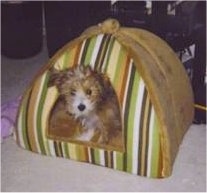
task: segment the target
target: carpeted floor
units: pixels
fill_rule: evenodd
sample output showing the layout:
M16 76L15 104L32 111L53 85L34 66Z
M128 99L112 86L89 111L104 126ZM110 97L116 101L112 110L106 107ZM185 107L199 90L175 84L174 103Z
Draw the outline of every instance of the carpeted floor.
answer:
M192 125L185 137L175 162L173 173L171 177L164 179L150 179L102 167L60 158L47 157L24 150L18 147L15 143L12 137L9 138L3 141L2 148L2 171L1 175L2 191L43 191L47 192L62 191L107 191L111 192L116 191L133 191L176 192L205 192L206 188L206 130L204 126L200 126Z
M176 159L172 176L166 179L149 179L126 173L84 163L77 162L60 158L56 158L43 156L26 151L18 147L12 137L3 140L1 147L1 191L48 191L52 192L57 191L132 191L149 191L169 192L182 191L195 192L206 191L206 125L192 125L186 135L180 148L180 150ZM40 67L45 64L48 59L47 51L44 47L41 53L31 58L22 60L14 60L2 56L2 91L1 95L3 103L13 99L22 94L23 91Z

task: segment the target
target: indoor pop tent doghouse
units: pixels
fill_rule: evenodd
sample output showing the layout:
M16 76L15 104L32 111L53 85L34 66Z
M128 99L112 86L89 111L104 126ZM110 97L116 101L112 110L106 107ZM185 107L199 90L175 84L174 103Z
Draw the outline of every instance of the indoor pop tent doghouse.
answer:
M141 29L122 27L121 28L117 20L109 19L96 26L93 26L84 31L79 37L71 41L58 51L40 71L31 83L25 92L21 102L16 122L15 137L17 144L23 148L38 153L51 156L62 157L107 167L143 176L158 178L162 178L171 175L173 164L184 135L191 123L193 118L193 98L190 83L184 68L174 52L163 40L151 33ZM50 116L53 107L58 97L58 92L55 86L48 88L48 82L50 75L50 69L53 67L59 70L63 70L78 64L90 65L94 68L108 74L118 99L122 123L123 140L122 145L118 147L98 145L99 144L85 142L81 143L67 138L61 125L67 121L66 115L60 115L58 127L61 134L49 134Z

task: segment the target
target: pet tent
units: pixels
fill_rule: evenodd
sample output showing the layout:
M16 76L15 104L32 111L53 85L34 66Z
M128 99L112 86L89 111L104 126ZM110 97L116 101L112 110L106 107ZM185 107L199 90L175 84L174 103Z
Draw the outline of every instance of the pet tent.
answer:
M141 29L121 27L116 19L109 19L98 25L90 27L77 38L73 40L60 49L39 72L25 91L19 110L16 123L15 138L18 145L23 148L34 152L50 156L61 157L103 166L139 175L156 178L163 178L171 175L173 164L185 133L192 122L193 116L193 97L190 83L183 66L173 51L163 40L151 33ZM66 115L60 113L58 118L59 122L56 124L58 132L54 133L49 133L50 115L52 110L58 98L58 92L56 87L48 87L48 82L50 75L50 69L53 67L59 70L65 69L78 64L90 65L94 68L108 74L118 99L122 123L123 136L122 145L117 147L100 145L92 142L78 142L72 139L68 139L64 132L65 123L69 121ZM69 123L71 130L74 124Z

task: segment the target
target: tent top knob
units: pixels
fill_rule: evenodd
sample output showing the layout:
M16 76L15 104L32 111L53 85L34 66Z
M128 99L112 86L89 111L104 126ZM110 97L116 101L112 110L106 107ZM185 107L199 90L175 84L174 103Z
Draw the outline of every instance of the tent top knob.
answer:
M99 24L100 27L103 33L108 33L112 34L116 32L117 32L117 31L120 27L120 22L119 24L118 20L114 19L108 19L103 22L104 23Z

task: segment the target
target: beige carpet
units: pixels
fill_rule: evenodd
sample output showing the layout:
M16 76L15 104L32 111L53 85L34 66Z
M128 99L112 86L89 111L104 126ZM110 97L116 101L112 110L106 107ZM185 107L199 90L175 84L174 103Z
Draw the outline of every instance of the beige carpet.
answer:
M165 179L150 179L94 165L69 160L62 158L47 157L24 150L18 147L12 137L6 138L1 146L2 164L2 171L1 175L2 185L2 191L43 191L47 192L62 191L119 191L144 191L175 192L179 191L198 192L205 192L206 188L206 129L204 125L192 125L186 135L182 144L175 163L172 176Z

